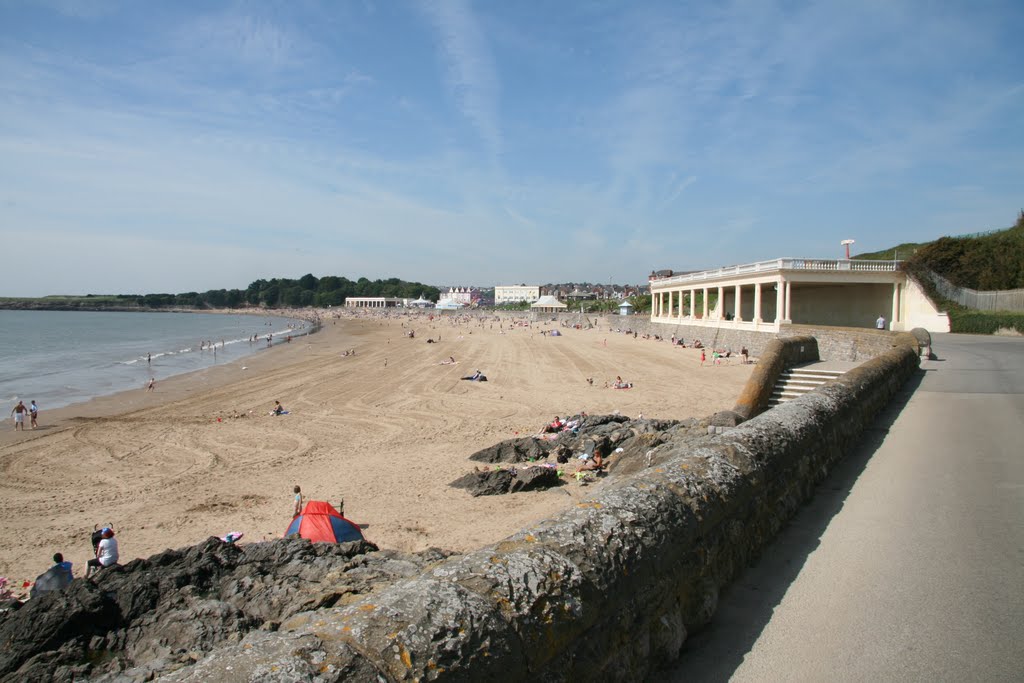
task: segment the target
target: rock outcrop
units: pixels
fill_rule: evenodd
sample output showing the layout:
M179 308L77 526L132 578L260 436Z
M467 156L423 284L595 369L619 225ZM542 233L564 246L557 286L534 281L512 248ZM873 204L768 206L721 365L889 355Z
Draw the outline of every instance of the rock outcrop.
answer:
M237 546L212 538L196 546L166 552L99 572L93 579L78 578L63 590L49 592L25 604L21 610L7 613L0 622L0 675L4 681L45 680L70 680L116 673L122 680L141 680L194 663L219 646L237 641L253 630L275 631L281 622L298 613L344 605L404 578L414 576L450 555L437 549L411 555L378 549L366 541L337 544L313 544L300 538Z

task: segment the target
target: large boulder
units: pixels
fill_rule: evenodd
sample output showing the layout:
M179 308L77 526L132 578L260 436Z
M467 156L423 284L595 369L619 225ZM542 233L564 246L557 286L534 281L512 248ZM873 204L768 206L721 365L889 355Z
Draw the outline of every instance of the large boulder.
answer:
M512 469L503 469L476 471L467 474L452 482L449 486L466 489L474 497L488 495L497 495L550 488L561 483L556 470L551 467L536 466L518 470Z

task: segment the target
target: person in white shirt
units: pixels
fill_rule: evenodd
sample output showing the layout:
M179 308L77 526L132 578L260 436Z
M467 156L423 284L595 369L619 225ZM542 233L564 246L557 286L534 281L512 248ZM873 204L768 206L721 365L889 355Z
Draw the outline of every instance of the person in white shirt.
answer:
M111 528L107 527L102 530L102 538L99 543L96 550L96 557L88 561L87 566L87 577L91 575L94 569L104 568L117 564L119 557L118 543Z
M876 322L876 328L880 330L886 329L886 322L885 317L880 315Z

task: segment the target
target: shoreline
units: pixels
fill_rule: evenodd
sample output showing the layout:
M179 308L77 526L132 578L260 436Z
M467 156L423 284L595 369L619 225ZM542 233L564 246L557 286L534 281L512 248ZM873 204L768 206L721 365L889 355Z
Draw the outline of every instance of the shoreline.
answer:
M268 347L218 365L184 372L160 379L154 392L147 392L145 386L123 390L97 396L78 402L40 412L40 426L34 430L15 431L8 428L0 430L0 448L70 427L78 420L114 417L137 410L161 407L185 398L196 389L203 388L208 389L221 388L231 383L245 380L244 376L238 376L236 367L244 364L246 368L273 368L288 361L283 353L261 363L256 361L270 355L277 349L294 345L283 341ZM314 328L294 338L298 340L308 339L316 335L319 330ZM291 314L271 317L280 317L298 320L303 318ZM228 312L218 309L203 312L215 314Z
M460 553L500 539L600 491L601 481L584 488L573 482L547 491L475 498L447 484L474 469L470 454L512 437L534 433L555 414L592 413L671 418L702 417L731 407L752 366L699 367L699 352L603 330L564 330L560 338L543 335L555 323L515 323L494 316L345 315L325 320L321 332L226 364L167 379L147 394L142 387L41 414L41 429L21 433L8 428L0 437L0 512L8 522L0 528L0 575L29 581L48 567L52 553L62 552L81 577L91 550L87 536L95 524L113 524L121 544L122 562L240 530L245 543L280 537L291 518L292 486L299 484L307 500L345 501L345 516L363 526L366 537L383 548L413 551L437 546ZM602 388L618 374L635 384L629 391ZM478 367L491 379L485 383L459 381ZM275 399L291 413L277 418L268 415ZM441 363L453 355L456 365Z
M278 319L286 321L289 326L287 330L274 330L275 337L273 347L283 344L289 336L295 339L311 336L316 333L322 320L316 311L301 309L280 309L272 314L253 311L241 314L225 309L208 309L201 311L175 310L156 310L134 311L140 313L162 313L234 316L256 316L267 320ZM175 362L169 358L180 355L183 359L191 355L178 351L154 354L153 360L163 364L151 371L160 384L181 376L199 372L260 355L267 350L263 332L258 342L249 341L249 348L222 356L221 364L198 366L196 361ZM90 402L134 391L139 385L125 383L122 379L107 386L75 391L70 394L51 396L42 407L48 415L64 414L68 408L82 407ZM145 361L145 355L134 360L102 359L113 366L132 365L138 360ZM243 348L244 339L229 339L228 344L232 350ZM8 401L26 400L19 391L9 397ZM87 313L119 313L123 311L107 311L91 310ZM185 352L197 352L202 350L194 347L182 349ZM53 385L41 393L58 391ZM0 428L0 444L4 443L2 435L4 430ZM73 378L65 380L76 383L82 380ZM35 313L36 311L11 311L18 313ZM29 394L37 396L42 392L35 391ZM38 311L42 313L67 311ZM163 355L170 357L161 361Z

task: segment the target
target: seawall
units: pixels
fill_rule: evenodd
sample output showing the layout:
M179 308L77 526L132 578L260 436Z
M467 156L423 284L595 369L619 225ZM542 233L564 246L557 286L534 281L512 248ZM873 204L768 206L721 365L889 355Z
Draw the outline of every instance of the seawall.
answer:
M674 336L684 339L688 347L698 338L706 348L727 348L736 353L745 346L753 358L761 358L773 339L811 336L818 340L820 360L859 362L865 361L907 342L905 334L876 329L784 324L779 332L745 330L728 327L728 322L721 328L654 322L645 315L628 316L583 314L582 318L591 322L597 321L602 330L631 330L641 334L659 335L666 339ZM546 320L556 317L559 323L573 324L582 317L579 313L560 313L556 314L537 314L537 319Z
M449 680L637 680L674 661L689 634L707 623L714 614L720 589L757 556L919 365L916 345L899 343L825 387L760 415L694 449L672 441L656 447L660 464L629 476L591 500L491 546L440 563L424 573L347 607L298 614L281 623L277 632L255 632L163 680L187 681L218 680Z

